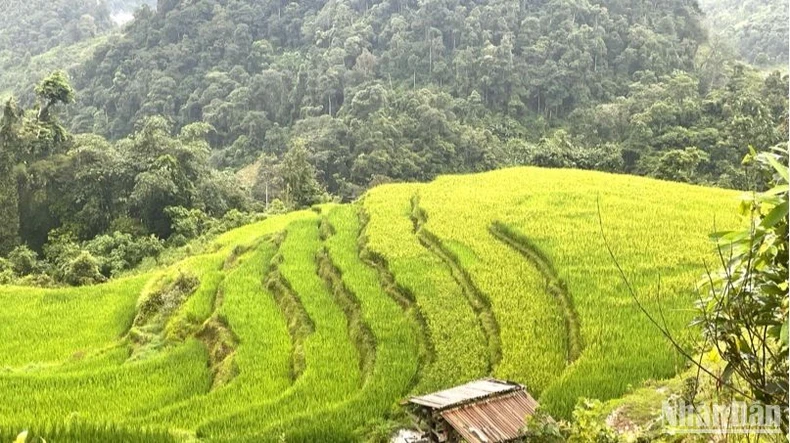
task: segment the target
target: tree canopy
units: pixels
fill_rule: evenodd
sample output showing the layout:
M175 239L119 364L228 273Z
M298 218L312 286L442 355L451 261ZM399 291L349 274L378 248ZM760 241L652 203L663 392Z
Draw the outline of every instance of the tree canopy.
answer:
M735 47L742 58L749 62L764 66L768 65L787 64L790 50L788 43L790 20L788 16L788 3L781 0L700 0L700 5L707 15L707 20L713 34L719 34Z
M82 48L76 63L18 87L17 100L6 100L0 131L0 203L10 207L0 237L3 253L21 242L38 252L65 231L81 243L103 235L127 234L137 237L184 238L181 221L220 217L234 209L248 209L252 198L279 210L308 205L331 198L354 199L372 185L392 181L428 180L442 173L483 171L511 165L590 169L646 175L669 180L744 189L767 185L740 165L750 148L761 152L788 138L788 76L777 73L767 74L736 58L716 34L708 34L697 0L670 0L659 4L646 0L523 0L519 2L451 0L342 0L295 2L236 0L159 1L155 3L126 0L76 5L65 14L58 3L44 8L35 1L14 6L0 35L0 64L21 60L20 66L50 66L29 61L43 57L56 64L71 53L64 48ZM108 12L139 6L133 20L117 31ZM92 21L96 30L66 38L61 32ZM49 16L69 25L57 32L44 25ZM736 15L737 4L726 10Z

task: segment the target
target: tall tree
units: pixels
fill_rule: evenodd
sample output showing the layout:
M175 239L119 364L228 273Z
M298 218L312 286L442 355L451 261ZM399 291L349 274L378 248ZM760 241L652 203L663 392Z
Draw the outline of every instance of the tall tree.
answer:
M0 254L6 254L19 243L19 217L17 184L13 171L15 163L15 151L18 146L17 133L20 116L15 102L13 98L6 101L0 121Z
M314 166L309 162L307 149L305 147L306 142L298 138L292 141L292 146L284 156L281 167L281 171L285 189L284 191L286 203L290 206L297 207L305 207L319 202L323 193L316 179L316 171Z

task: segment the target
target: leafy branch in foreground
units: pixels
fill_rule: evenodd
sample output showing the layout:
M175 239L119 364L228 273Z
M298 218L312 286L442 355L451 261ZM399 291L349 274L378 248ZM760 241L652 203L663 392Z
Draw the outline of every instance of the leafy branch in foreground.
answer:
M598 214L601 234L607 250L637 307L673 346L683 356L695 367L715 380L719 388L726 387L747 399L771 405L788 405L788 188L787 146L779 146L768 152L758 154L753 152L744 160L773 173L771 181L774 187L764 193L752 193L743 197L740 208L741 214L750 222L747 229L712 234L723 270L713 273L706 264L706 280L701 286L701 296L698 304L699 314L693 324L701 327L704 347L715 349L726 363L725 369L719 374L706 367L683 347L669 329L660 308L658 315L651 313L639 299L606 238L599 203ZM787 417L783 415L782 429L788 429Z
M722 270L715 273L709 272L703 287L704 295L699 302L700 316L695 323L701 326L706 340L722 357L727 363L722 375L723 382L729 383L734 376L746 384L754 400L767 404L788 405L788 181L787 146L774 148L773 152L753 153L746 159L762 168L773 172L772 183L774 187L767 192L745 196L741 203L740 211L750 222L746 230L715 233L712 237L717 241ZM788 417L783 417L786 430Z

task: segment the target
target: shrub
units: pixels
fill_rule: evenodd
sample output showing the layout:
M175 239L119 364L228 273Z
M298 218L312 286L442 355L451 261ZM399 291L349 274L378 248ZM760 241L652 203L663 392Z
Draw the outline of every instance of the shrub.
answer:
M683 149L676 149L668 151L657 158L654 168L651 172L652 176L662 179L691 183L696 183L698 179L700 165L708 161L710 157L705 152L695 147L690 147Z
M243 212L233 209L223 215L221 219L217 220L208 233L212 235L220 234L253 222L261 220L266 217L261 214Z
M48 236L48 241L43 248L44 256L48 262L52 267L53 275L56 280L63 281L69 263L79 255L81 250L79 246L75 241L74 235L69 231L61 229L53 229Z
M610 171L619 171L624 167L622 151L619 146L610 143L598 146L591 147L583 145L577 145L564 130L558 130L550 137L542 139L539 146L522 141L511 141L507 143L505 151L506 163L514 165L527 165L556 168L573 168L589 170Z
M126 233L115 232L111 235L101 235L86 243L84 248L98 259L100 272L105 276L109 277L121 271L135 267L146 257L157 257L164 250L163 242L152 235L136 238Z
M14 273L19 276L26 276L35 273L40 269L37 253L29 248L25 245L19 245L8 254L8 260Z
M276 198L270 202L266 212L271 215L277 215L287 213L288 209L281 199Z
M26 276L20 279L16 280L12 283L24 286L38 287L42 287L42 288L55 286L55 282L51 276L47 274L39 273L35 273Z
M8 285L13 283L15 279L15 276L12 270L10 268L8 269L0 270L0 285Z
M75 286L89 285L105 281L104 277L99 271L99 267L98 260L87 251L82 251L77 257L69 262L64 275L64 281Z
M251 215L246 213L241 212L235 209L232 209L223 215L220 221L221 225L221 230L225 231L239 227L250 222L252 219Z
M211 219L201 209L189 209L179 206L173 206L165 208L165 213L170 219L172 232L171 237L180 236L187 240L195 238L203 234L209 227Z

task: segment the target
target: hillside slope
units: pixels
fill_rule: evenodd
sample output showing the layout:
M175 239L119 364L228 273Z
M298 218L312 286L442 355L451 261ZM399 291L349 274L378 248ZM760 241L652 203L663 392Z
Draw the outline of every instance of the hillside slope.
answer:
M206 441L358 441L386 418L398 418L398 401L410 393L424 392L489 375L523 382L551 413L566 418L579 397L611 399L646 380L672 377L682 362L635 307L604 248L598 218L599 206L605 234L641 299L654 309L657 293L670 327L681 332L689 322L695 283L714 254L707 232L737 225L735 192L610 174L559 169L518 168L465 176L444 176L428 184L390 184L373 189L357 204L324 206L271 218L224 234L206 250L167 269L78 290L0 287L0 302L9 308L0 313L0 390L13 393L0 407L0 438L8 440L15 430L28 428L52 441L108 441L130 435L143 441L173 441L191 436Z
M706 14L706 21L713 32L719 34L728 40L737 50L742 58L750 63L755 63L762 66L786 65L788 61L790 30L789 26L788 3L780 0L700 0L700 6Z
M55 70L75 72L78 66L90 58L95 47L104 42L107 34L119 30L118 25L131 19L136 8L143 4L156 5L153 0L52 0L48 1L32 0L10 0L3 3L0 18L0 100L13 95L26 104L32 103L33 93L31 86Z

